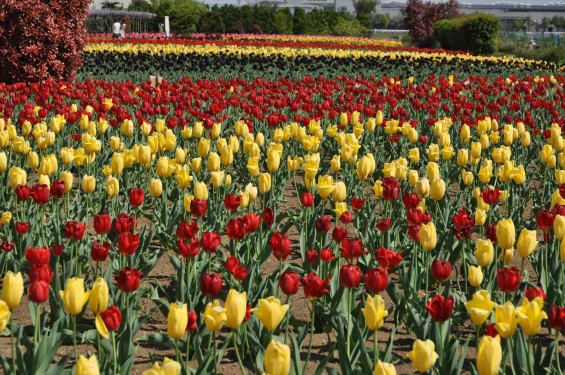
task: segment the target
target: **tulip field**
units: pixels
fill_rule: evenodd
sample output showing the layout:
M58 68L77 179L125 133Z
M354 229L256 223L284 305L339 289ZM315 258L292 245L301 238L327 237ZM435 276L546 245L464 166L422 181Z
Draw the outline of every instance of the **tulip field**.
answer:
M560 66L509 57L483 57L461 52L407 48L393 41L356 38L238 35L164 40L145 35L123 41L92 35L83 54L84 63L74 82L0 84L0 366L5 374L266 374L270 375L335 374L562 374L565 367L565 137L565 79ZM164 76L162 83L151 82L148 75Z

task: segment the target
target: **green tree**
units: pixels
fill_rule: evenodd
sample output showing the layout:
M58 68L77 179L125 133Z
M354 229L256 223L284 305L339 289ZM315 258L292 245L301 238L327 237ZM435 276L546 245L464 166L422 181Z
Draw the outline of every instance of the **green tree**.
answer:
M376 14L374 18L373 19L373 27L377 29L387 29L390 23L391 19L390 20L390 15L386 13L382 13L384 14Z
M339 19L332 29L332 34L339 36L362 36L366 33L366 29L362 23L358 19L354 18L348 19L343 18Z
M132 1L128 7L129 12L130 11L139 11L146 12L155 13L155 9L151 3L146 0L132 0Z
M169 9L171 32L175 33L186 34L192 33L196 31L199 19L208 11L207 6L192 0L176 0Z
M293 20L293 33L297 35L299 35L304 34L306 27L306 15L305 11L301 8L296 8L294 9Z
M275 12L274 18L274 22L273 26L274 28L274 32L278 34L293 34L293 17L289 9L280 9Z
M122 3L118 1L113 1L107 0L101 3L101 7L102 9L115 10L119 10L123 9L123 5Z
M378 0L353 0L353 4L356 12L356 18L366 27L371 27L371 21L372 17L371 16L379 2Z
M198 31L209 34L212 33L225 33L225 26L222 18L218 10L215 11L213 10L206 13L200 18L198 25Z

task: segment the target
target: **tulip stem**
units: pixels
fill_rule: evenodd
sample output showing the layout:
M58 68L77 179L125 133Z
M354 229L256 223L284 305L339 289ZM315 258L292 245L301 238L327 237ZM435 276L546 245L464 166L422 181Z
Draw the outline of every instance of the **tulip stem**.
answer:
M314 331L315 310L315 303L312 299L312 310L311 315L310 332L309 345L307 354L303 369L302 374L306 373L307 364L308 364L311 352L313 339Z
M186 372L188 373L189 364L190 354L190 331L187 335L186 344Z
M41 329L40 326L40 304L36 304L36 320L34 340L35 348L37 350L39 346L39 338Z
M239 353L237 342L237 330L234 330L233 333L233 337L232 335L235 350L239 365L242 372L242 374L246 375L247 374ZM214 338L215 340L215 335Z
M10 340L11 344L12 364L12 371L15 373L17 373L16 368L15 351L14 334L14 328L13 319L11 315L10 320Z
M175 344L175 347L176 359L178 363L181 363L181 358L178 345L178 339L176 339L174 340Z
M375 329L374 332L374 348L373 346L374 352L374 365L376 365L379 356L378 355L378 329Z
M559 346L559 338L560 332L558 329L556 332L556 336L555 340L556 342L554 350L556 355L556 359L558 371L558 373L562 374L563 373L561 369L560 358L559 351L560 353Z
M287 344L288 335L289 329L289 323L291 311L290 296L287 296L287 303L289 306L287 313L286 319L285 338L285 344Z
M78 360L77 340L76 318L77 317L73 315L73 319L72 317L73 323L73 338L74 350L75 362L79 361Z
M349 288L347 308L347 354L349 359L350 357L350 346L351 326L351 317L352 303L353 289Z
M112 333L112 342L113 348L112 346L113 354L113 362L114 374L115 374L119 373L117 371L118 368L117 363L117 353L116 342L115 338L116 334L114 330Z

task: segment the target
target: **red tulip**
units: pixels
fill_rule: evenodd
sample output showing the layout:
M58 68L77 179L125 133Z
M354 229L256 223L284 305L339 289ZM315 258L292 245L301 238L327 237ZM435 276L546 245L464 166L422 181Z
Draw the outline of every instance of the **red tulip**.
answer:
M64 196L65 192L65 185L64 181L54 181L51 186L50 191L50 195L54 196L56 198L61 198Z
M306 251L306 261L311 264L313 264L317 262L318 260L318 253L316 249L310 249Z
M565 307L553 305L548 309L548 324L549 328L555 329L561 331L565 330Z
M233 272L233 275L236 280L241 281L245 279L248 273L248 271L247 267L239 265L239 266L236 267Z
M407 212L407 220L410 226L411 225L418 225L427 223L428 221L426 216L420 209L416 208L409 208Z
M50 195L49 187L47 185L43 184L37 184L33 186L31 190L30 195L36 204L42 205L46 203L49 199Z
M275 220L275 214L273 210L271 208L267 207L263 210L262 217L263 222L266 226L270 228L273 224Z
M365 200L364 200L360 198L352 198L351 201L351 205L352 209L356 210L360 210L364 206Z
M430 315L433 320L439 322L443 322L449 319L452 313L454 305L454 300L452 295L446 298L441 295L436 295L428 300L426 307L426 309Z
M523 277L524 276L520 275L518 270L515 266L510 268L500 268L497 273L496 281L501 291L508 293L512 292L518 289L520 283Z
M109 232L111 228L111 219L108 213L101 213L99 214L94 216L93 221L94 228L97 234L101 235L109 233Z
M303 192L300 198L301 203L303 207L310 207L313 205L314 201L314 195L311 193L307 192Z
M100 244L98 240L97 240L95 241L94 241L91 247L91 258L93 261L100 262L104 262L108 257L110 250L111 246L109 242L105 242L104 244Z
M326 233L329 231L331 223L331 217L327 215L324 215L315 220L315 228L317 232L322 233Z
M497 241L496 230L496 225L494 224L489 224L486 231L485 235L493 244L498 242Z
M487 335L491 337L495 337L499 334L495 327L496 323L492 322L492 323L487 324L485 330L485 335Z
M396 253L391 250L381 246L375 253L378 262L381 268L388 270L395 268L402 260L402 255L400 251Z
M246 309L246 313L244 317L243 322L248 322L251 316L251 312L252 308L251 304L247 304Z
M29 223L27 222L15 222L15 229L18 234L22 235L27 233L29 229Z
M418 205L420 203L420 199L416 193L405 193L402 197L402 201L404 206L409 209L415 209Z
M385 290L388 284L389 278L387 270L382 268L381 269L371 268L365 276L365 282L369 290L373 294L377 294Z
M310 272L307 276L300 279L303 286L304 292L305 297L311 299L317 299L329 293L328 287L331 279L331 275L328 275L324 281L314 272Z
M391 228L392 224L392 220L389 218L386 218L379 220L376 225L376 228L381 232L386 232Z
M194 237L198 233L199 229L197 221L193 221L189 224L188 222L184 221L183 221L177 226L176 233L177 238L182 239L190 239Z
M340 282L345 288L355 288L359 285L362 275L361 269L356 265L352 264L348 264L341 267L339 276Z
M139 246L140 242L140 238L139 234L132 234L127 232L119 235L118 238L118 250L120 254L125 255L130 255L134 254L137 250Z
M200 289L203 294L208 297L214 297L219 293L222 288L223 284L223 279L221 275L217 273L214 272L210 273L204 273L201 278L200 283Z
M108 331L115 331L119 329L121 325L122 320L122 316L121 312L117 306L112 305L102 312L100 315Z
M559 190L559 194L564 200L565 198L565 184L561 184L563 185L560 185Z
M63 228L63 237L69 239L76 241L81 240L84 236L86 229L86 225L81 222L77 221L68 221Z
M383 188L383 198L387 201L393 201L397 199L400 193L400 187L398 183L398 180L394 177L385 177L382 184Z
M465 208L461 208L456 216L455 215L452 221L453 223L452 229L455 235L458 240L469 239L471 235L471 231L472 231L475 225L475 220L474 215L470 217Z
M297 293L299 289L300 284L300 280L299 276L296 272L288 270L283 273L280 277L279 282L281 289L286 295L293 295Z
M61 244L53 244L50 249L52 254L56 256L60 256L62 255L64 250L64 246Z
M177 239L177 245L178 251L181 256L185 258L193 258L197 256L199 254L200 250L200 242L194 238L192 238L189 243L186 243L185 240L181 239Z
M328 248L322 248L320 252L320 258L322 262L329 262L335 260L335 257L332 250Z
M7 253L11 252L14 248L15 247L15 243L12 241L8 241L6 240L1 243L0 248L3 252Z
M541 297L544 302L546 299L546 295L544 291L541 287L530 287L525 290L525 296L529 301L533 301L536 297Z
M241 201L241 196L238 195L237 197L235 196L231 193L229 193L224 200L224 205L227 210L231 211L235 211L240 207Z
M240 240L244 238L247 233L247 223L245 218L238 218L236 219L230 219L226 228L226 232L229 238L233 240Z
M129 215L125 213L122 213L112 221L112 228L115 233L119 235L126 232L132 232L135 227L135 217Z
M53 277L53 272L51 268L48 264L44 264L40 265L32 265L28 275L31 284L37 281L46 281L49 285Z
M431 274L434 280L442 282L449 279L452 271L452 265L447 261L439 260L435 259L432 263L430 270L431 270Z
M196 199L192 199L190 203L190 211L191 215L197 218L204 217L207 211L208 207L207 201L203 200Z
M498 188L492 189L488 189L487 187L481 194L481 196L483 200L486 204L491 205L495 204L499 199L500 195L500 191Z
M269 240L269 244L274 256L277 260L282 261L286 260L290 253L290 248L291 244L287 233L283 234L279 231L275 231L272 235Z
M133 188L129 190L129 203L134 207L138 207L142 205L144 201L144 193L143 189L142 189Z
M345 227L336 226L332 232L332 239L336 242L340 243L347 238L347 229L343 228Z
M188 321L186 329L186 331L190 333L191 332L195 331L197 329L198 317L197 313L194 311L188 311Z
M214 253L218 248L221 242L221 238L218 232L204 232L201 237L201 239L200 243L202 247L203 250L208 253Z
M258 215L254 213L249 213L244 217L247 227L247 233L252 233L258 230L260 226L261 222L261 216Z
M347 224L351 222L353 217L351 213L349 212L343 212L339 218L340 222L344 224Z
M48 265L50 260L50 250L46 247L34 248L29 246L26 251L25 256L28 263L32 266Z
M541 209L536 215L536 221L539 228L545 231L550 230L553 226L554 216L552 212L547 210L548 209Z
M362 240L357 238L351 240L345 239L341 242L340 247L340 251L342 255L345 259L355 259L362 255L364 251L363 247Z
M140 283L140 279L144 276L136 268L127 267L120 270L116 278L117 285L120 290L127 293L136 291L139 287Z
M35 303L43 303L47 301L49 297L49 283L42 280L29 284L28 291L28 295L30 300Z
M30 199L30 189L28 185L18 185L15 190L17 199L20 201L26 201Z
M229 273L233 274L235 270L239 265L240 264L239 260L235 257L233 256L231 256L227 258L225 262L225 268Z

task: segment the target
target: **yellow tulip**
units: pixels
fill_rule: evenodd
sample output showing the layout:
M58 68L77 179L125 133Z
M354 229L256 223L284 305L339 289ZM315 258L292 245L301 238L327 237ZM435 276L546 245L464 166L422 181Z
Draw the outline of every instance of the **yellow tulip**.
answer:
M523 299L521 306L517 308L518 313L523 315L518 323L522 329L524 333L528 336L533 336L538 334L541 330L541 323L543 319L547 319L547 315L543 308L544 302L541 297L537 297L532 301L530 301L526 298Z
M383 196L383 193L384 189L382 185L382 181L381 180L377 180L374 185L373 190L377 198L379 198Z
M89 193L93 192L96 186L96 180L94 176L84 175L82 178L82 182L81 184L83 192L88 193Z
M96 315L101 313L107 309L109 304L109 289L107 284L104 278L98 277L94 283L90 294L89 303L90 308L93 312Z
M118 175L118 176L122 174L124 167L124 161L123 157L121 153L114 153L112 156L111 160L111 164L112 172L114 175Z
M26 171L20 168L16 167L11 167L9 173L9 183L11 188L15 190L18 185L26 185L27 183L27 175Z
M85 291L84 280L80 278L74 277L69 279L68 278L64 291L59 292L64 304L65 311L69 314L74 316L79 315L82 311L85 305L88 302L91 291Z
M218 171L220 168L220 156L215 152L211 152L208 156L207 163L207 167L209 171Z
M524 315L518 312L511 302L507 301L504 305L500 305L495 307L495 327L500 336L504 338L509 338L514 334L517 324L520 319L524 318Z
M502 249L506 250L514 247L515 239L515 227L512 219L502 219L497 223L496 228L496 233L498 244ZM565 221L564 219L564 225ZM565 230L564 234L565 236ZM564 228L565 229L565 224Z
M7 168L7 157L5 152L0 152L0 173L4 173Z
M318 186L317 184L318 193L322 198L326 198L332 193L335 188L335 185L334 185L332 176L326 175L322 176L319 176L318 179Z
M221 307L218 300L214 300L213 303L208 303L204 312L203 317L208 330L212 332L220 330L223 324L226 320L226 314L225 309Z
M209 193L208 192L207 184L203 182L195 182L193 185L193 190L194 196L196 199L203 200L208 200Z
M472 300L466 302L465 305L467 311L473 323L478 326L483 324L487 320L496 304L491 300L490 295L487 290L481 290L474 293Z
M268 171L272 173L277 171L279 169L280 163L280 155L277 151L273 150L270 150L267 154L267 165Z
M23 285L23 278L21 272L16 273L15 275L12 271L8 271L3 280L2 290L0 296L0 300L4 301L7 305L10 310L12 310L18 307L22 299L24 286Z
M413 350L408 353L407 357L411 359L415 368L419 371L423 373L431 369L439 356L435 351L435 344L430 340L422 341L418 339L413 343Z
M290 372L290 350L289 346L274 340L271 340L265 351L264 368L266 374L271 375L288 375Z
M483 273L481 269L481 266L470 266L468 272L468 278L469 282L473 287L477 287L482 283L483 279Z
M430 181L426 178L421 178L416 184L414 187L414 191L417 193L420 198L425 198L429 196L430 192Z
M188 322L188 312L186 303L180 306L175 303L170 304L170 308L167 319L167 332L168 336L175 339L179 339L183 337L185 333Z
M437 243L437 235L435 226L433 222L428 222L430 223L425 224L420 227L419 234L419 241L422 247L426 251L431 251L436 247Z
M500 366L502 359L502 351L499 336L493 337L485 335L479 342L477 356L477 368L480 375L497 375L500 370Z
M429 181L433 181L437 179L442 178L441 177L439 169L439 165L435 162L429 162L427 165L427 176L429 180Z
M343 181L339 181L335 183L335 188L333 192L332 193L332 197L333 201L338 202L342 202L345 200L347 192L346 186L344 182Z
M479 226L480 226L484 225L486 221L487 215L486 211L480 208L477 208L477 209L474 216L475 218L475 224Z
M161 366L158 361L154 363L152 368L143 372L142 375L180 375L182 370L180 363L165 357Z
M369 175L371 171L371 161L369 157L367 156L362 156L357 163L356 168L357 176L360 181L365 180Z
M149 193L155 198L161 196L163 188L161 179L151 179L150 183L149 184Z
M365 305L361 310L365 319L365 323L370 330L376 330L382 327L384 320L388 315L383 298L379 295L375 295L374 297L368 296Z
M268 173L261 173L259 176L258 181L259 191L264 194L270 191L271 189L271 175Z
M5 225L9 224L12 219L12 213L9 211L3 211L0 219L0 223L3 225Z
M224 180L225 176L225 175L224 171L219 171L215 172L211 172L210 177L210 181L213 187L215 188L219 188L222 184ZM230 185L226 183L226 187Z
M523 258L527 257L534 251L537 246L538 242L536 236L536 231L532 230L522 229L519 236L516 246L518 252Z
M336 173L340 171L341 169L341 159L339 155L334 155L332 158L330 165L331 167L332 172Z
M440 178L435 180L431 183L430 190L430 198L434 200L438 201L442 199L445 193L445 189L446 189L444 180Z
M418 163L420 159L420 155L419 150L418 148L413 148L409 150L409 154L408 156L409 160L413 163Z
M246 314L247 305L246 292L240 293L233 289L230 289L225 303L226 315L226 326L232 329L237 329L242 322Z
M374 370L374 375L396 375L397 373L395 368L393 364L389 363L383 362L379 360L375 363Z
M170 176L175 172L176 168L176 163L168 158L163 156L164 157L160 157L157 161L156 168L157 175L161 178L165 178Z
M560 215L556 215L553 225L554 233L557 239L562 240L565 238L565 216Z
M489 266L493 262L494 258L494 248L492 242L488 239L484 240L480 239L477 242L477 246L475 252L473 253L478 262L480 266L485 267Z
M408 173L408 178L410 186L413 187L418 183L419 178L418 171L416 170L410 170Z
M119 182L116 178L112 176L108 176L106 182L106 192L109 197L113 197L117 195L119 192Z
M98 361L96 355L92 355L88 360L84 355L80 355L76 363L75 368L75 375L100 375Z
M254 311L256 315L268 331L273 332L277 328L283 319L290 305L286 304L281 306L280 300L272 296L271 296L266 299L259 299L258 304L258 308Z

